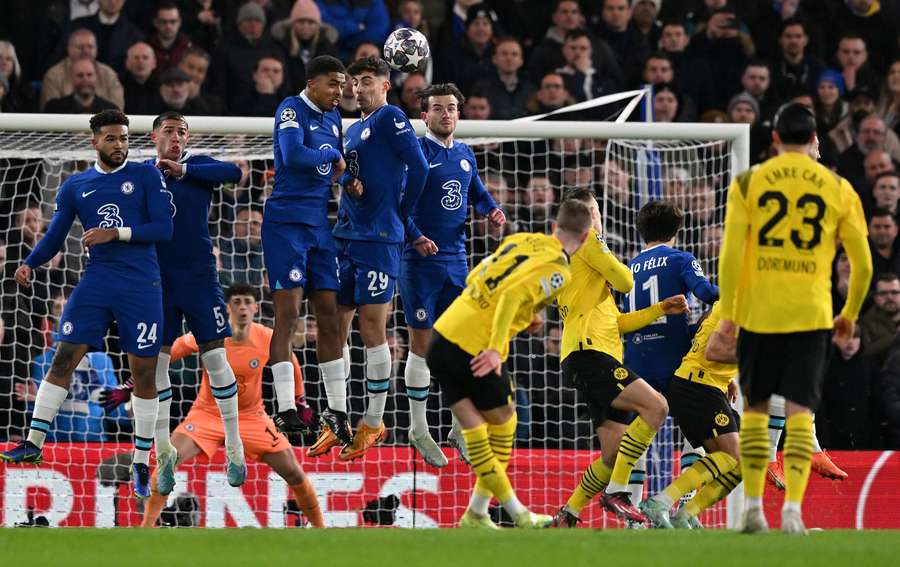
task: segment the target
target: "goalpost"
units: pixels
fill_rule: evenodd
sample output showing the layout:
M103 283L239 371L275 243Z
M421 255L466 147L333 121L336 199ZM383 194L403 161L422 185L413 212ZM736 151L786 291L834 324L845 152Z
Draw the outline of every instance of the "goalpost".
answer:
M650 198L673 199L687 211L688 223L677 244L693 252L714 281L724 213L725 193L733 175L749 168L749 130L747 125L529 121L460 121L455 138L472 143L483 180L510 218L506 231L547 231L563 188L594 187L603 208L606 237L612 248L627 262L643 244L633 227L636 210ZM11 276L17 266L46 228L58 187L68 176L89 166L95 156L90 144L88 116L0 114L0 246L4 259L0 345L0 447L24 434L35 382L49 369L55 321L85 264L77 222L61 254L37 274L32 291L18 290ZM52 525L85 526L129 525L137 522L136 507L128 494L120 455L130 453L130 422L126 410L107 415L96 402L99 387L125 381L129 373L113 334L108 339L109 359L97 354L80 372L46 447L42 467L0 467L0 512L4 526L24 521L29 513L45 516ZM446 448L452 465L440 470L426 466L407 443L408 411L402 380L407 341L403 309L398 297L388 325L395 369L385 419L390 431L388 442L361 461L347 465L332 457L311 461L298 449L298 457L317 489L328 526L354 526L369 522L409 527L452 526L464 510L475 477L446 444L451 419L433 392L428 415L434 437ZM519 427L510 478L522 501L536 511L551 513L561 506L598 450L574 389L562 383L559 367L559 318L551 307L542 333L515 338L508 366L516 380ZM265 282L259 233L262 205L272 186L271 118L188 117L191 131L190 152L239 162L246 174L240 183L215 191L209 226L218 251L222 283L249 282L262 293L260 321L271 324L272 312ZM180 468L174 497L184 493L195 497L200 509L184 516L207 526L235 525L269 527L293 526L298 518L288 508L286 484L263 465L252 466L244 490L232 489L224 480L221 451L212 464L199 460ZM325 396L315 365L315 322L302 316L293 344L303 367L309 401L316 410L325 408ZM189 408L199 380L197 359L172 366L173 427ZM358 419L365 405L364 352L354 330L349 406L353 419ZM503 236L481 219L469 223L469 254L473 264L495 248ZM130 160L156 157L148 134L153 117L132 115ZM740 498L734 497L703 515L707 526L724 527L735 523ZM584 511L585 526L621 525L593 505ZM681 447L677 443L664 451L668 460ZM412 122L420 136L425 129L419 120ZM702 311L694 302L694 317Z

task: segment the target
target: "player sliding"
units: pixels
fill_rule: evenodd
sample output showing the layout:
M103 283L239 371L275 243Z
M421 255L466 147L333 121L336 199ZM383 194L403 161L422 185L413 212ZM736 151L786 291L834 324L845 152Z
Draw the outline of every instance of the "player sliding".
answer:
M366 370L368 401L363 423L356 431L350 444L343 447L338 458L343 461L357 459L386 438L386 431L382 418L390 384L391 358L385 330L400 266L400 257L406 222L422 191L429 169L411 124L401 109L386 102L390 73L387 65L381 58L367 57L354 62L348 69L363 118L348 128L346 150L347 170L340 182L344 190L334 231L339 251L340 267L340 288L337 299L341 321L341 344L345 344L358 307L360 335L366 348ZM308 456L324 455L341 442L330 429L324 428L319 438L310 449ZM435 246L423 236L412 242L422 254L436 253Z
M582 202L570 200L561 204L554 234L521 233L505 238L494 253L486 258L468 274L466 288L436 321L426 360L440 386L444 404L449 407L461 425L472 467L477 479L471 502L459 523L461 527L497 528L485 512L491 496L496 498L518 527L546 527L552 520L551 516L530 512L517 498L506 472L512 454L516 425L513 382L506 374L504 363L509 353L509 343L513 337L530 326L536 313L552 302L572 280L568 258L582 248L591 226L591 212Z
M166 174L168 187L172 197L171 206L174 228L172 240L157 244L163 294L162 346L155 372L159 407L155 430L156 455L159 492L164 495L171 493L175 483L175 466L178 456L170 440L170 410L172 394L169 370L173 342L182 332L185 319L199 345L200 358L207 372L224 427L225 435L227 481L232 487L243 484L246 474L242 444L239 436L237 390L235 375L228 363L223 340L231 335L208 228L209 208L214 188L224 183L240 181L242 171L234 164L191 153L186 149L190 136L187 121L179 112L169 111L158 116L153 122L151 136L156 148L157 159L148 161Z
M150 165L127 162L129 144L128 119L120 110L105 110L91 117L92 144L97 153L97 161L87 171L73 175L59 189L56 200L56 210L47 233L16 271L16 282L24 288L29 288L33 269L51 260L61 249L76 216L85 230L81 242L91 256L86 270L67 303L59 322L58 334L60 339L49 373L38 389L27 439L11 450L0 454L0 460L16 463L40 463L46 434L67 395L73 371L89 349L103 350L105 336L113 320L118 324L121 348L128 354L129 367L135 383L135 396L133 402L135 447L132 468L135 497L144 498L150 495L149 457L156 423L158 404L155 374L162 330L162 297L156 244L172 238L171 194L167 190L160 171Z
M249 458L266 463L289 485L300 508L314 527L323 527L323 518L314 489L300 467L286 437L277 431L274 422L266 415L262 400L262 375L269 353L272 330L254 321L259 309L255 288L245 284L234 284L226 290L227 314L233 335L224 341L229 364L237 373L239 385L237 403L240 413L240 436L245 441ZM172 443L177 452L179 465L191 461L202 453L210 460L227 439L227 432L219 415L221 407L212 387L208 371L204 370L199 394L188 414L172 436ZM142 527L154 527L167 498L158 490L160 469L154 473L153 493L145 505ZM171 350L172 362L199 352L198 340L192 333L177 338ZM292 396L303 396L302 374L296 357L292 355L291 365L293 379ZM127 390L118 390L113 402L107 406L114 407L128 399Z
M733 381L737 372L736 344L733 339L727 343L708 340L719 323L720 306L718 301L707 314L698 329L690 349L677 369L665 393L670 409L682 432L693 447L703 447L707 454L684 469L681 475L660 492L641 504L641 508L655 528L693 528L692 523L700 513L732 491L742 481L739 463L739 417L731 405L738 395L737 385ZM670 518L670 509L684 496L693 490L699 490L692 499L679 509L675 516Z
M717 332L728 338L738 335L738 368L748 405L742 418L740 457L746 497L743 531L750 533L768 531L762 501L769 451L768 426L769 398L774 394L785 396L786 434L784 457L786 488L781 530L791 534L806 534L800 507L808 481L812 448L812 411L819 403L832 327L838 344L850 339L871 278L872 262L867 242L867 229L859 197L849 183L809 157L811 146L815 143L816 123L811 111L796 103L784 104L776 116L773 140L783 153L736 177L729 189L719 275L722 321ZM830 284L837 237L842 242L851 264L849 292L844 309L833 319Z
M422 194L407 225L407 239L400 270L400 288L410 339L410 348L405 368L405 380L411 415L410 442L430 465L441 467L449 462L429 434L426 412L431 376L425 357L434 322L464 289L468 266L465 245L469 204L478 214L486 216L493 225L499 227L506 222L505 216L479 178L476 160L468 145L454 140L453 135L465 97L453 83L430 86L419 93L422 115L428 131L419 141L429 166L428 178Z
M624 315L620 314L610 291L629 292L633 284L632 272L614 256L600 236L601 224L598 204L592 192L584 189L574 191L567 196L563 203L577 203L589 209L592 226L586 244L571 258L572 284L559 295L558 302L563 324L560 359L564 380L584 395L601 445L602 456L587 468L579 485L554 519L554 525L572 527L578 523L581 510L601 491L603 507L631 522L643 522L647 519L630 501L628 489L629 477L636 461L643 454L666 417L668 408L663 397L641 378L622 365L623 349L619 334L635 330L666 314L683 313L687 307L685 297L670 298L647 309ZM630 412L635 412L639 415L632 420Z
M345 170L342 154L341 117L336 109L346 82L345 68L337 58L320 55L312 59L306 67L307 86L299 95L286 98L277 109L273 137L275 180L272 196L266 200L262 230L264 257L275 313L270 355L277 405L275 422L282 431L293 433L307 429L297 415L293 392L293 369L290 361L291 341L304 293L311 299L319 333L316 344L317 358L329 406L321 415L322 430L338 443L349 444L351 440L346 403L346 377L349 373L349 353L344 357L340 340L336 293L339 288L337 254L328 217L328 203L332 196L332 183Z

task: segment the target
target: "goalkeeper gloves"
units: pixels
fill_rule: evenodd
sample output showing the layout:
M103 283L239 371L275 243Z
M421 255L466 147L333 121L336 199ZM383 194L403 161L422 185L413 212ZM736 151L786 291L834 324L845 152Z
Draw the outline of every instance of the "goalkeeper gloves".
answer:
M129 377L125 383L114 389L106 389L101 392L98 401L105 410L110 411L123 404L128 402L131 398L134 385L133 378Z

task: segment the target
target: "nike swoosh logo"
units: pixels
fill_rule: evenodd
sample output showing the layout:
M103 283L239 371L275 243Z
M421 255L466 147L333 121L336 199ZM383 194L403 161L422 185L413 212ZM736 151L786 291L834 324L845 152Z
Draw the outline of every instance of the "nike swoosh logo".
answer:
M220 328L217 328L216 331L217 334L220 333L224 332L227 328L228 327L224 327Z
M394 124L397 129L401 129L405 127L406 125L406 123L401 121L401 122L394 121Z
M429 164L429 168L434 168L439 166L442 165L442 162L438 162L440 163Z
M93 191L86 192L82 192L82 197L84 198L88 196L97 191L98 190L91 190Z
M150 343L152 344L138 345L138 349L140 350L154 346L154 343Z
M313 131L319 128L319 126L310 126L310 130Z
M378 296L386 292L386 290L383 290L376 293L372 293L371 296L374 297Z

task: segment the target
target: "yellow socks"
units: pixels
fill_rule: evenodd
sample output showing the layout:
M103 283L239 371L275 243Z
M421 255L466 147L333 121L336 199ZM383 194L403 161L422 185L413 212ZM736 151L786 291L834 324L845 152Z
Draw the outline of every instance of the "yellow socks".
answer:
M501 465L504 471L508 469L508 464L510 460L515 439L515 435L517 424L517 415L513 414L512 418L504 424L499 425L487 424L487 432L490 446L495 456ZM491 492L478 477L474 489L480 496L488 498L488 503L491 496ZM475 510L477 513L481 510Z
M741 467L735 466L732 470L718 477L713 481L708 483L701 488L691 500L684 505L685 512L694 518L732 492L741 481Z
M695 490L730 471L737 465L737 461L728 454L722 451L718 451L701 458L688 468L659 495L654 498L666 504L670 507L683 496L689 492Z
M756 505L761 508L761 501L764 491L765 477L769 458L768 415L754 412L747 412L742 417L740 436L741 470L744 482L744 490L750 506Z
M514 492L505 471L504 466L495 455L490 444L487 423L472 429L464 429L462 433L467 445L472 468L477 477L477 482L485 489L490 492L502 503L514 497Z
M784 460L785 490L785 506L794 505L798 511L803 500L809 477L813 450L813 419L810 413L802 413L789 416L785 423L786 433L783 456Z
M628 490L628 486L630 474L636 462L644 454L657 432L639 416L629 425L622 438L607 490L608 493L624 492Z
M593 497L600 493L605 489L609 482L613 469L603 462L602 458L598 458L586 469L580 482L566 503L566 507L571 512L577 516L585 506L589 504Z

